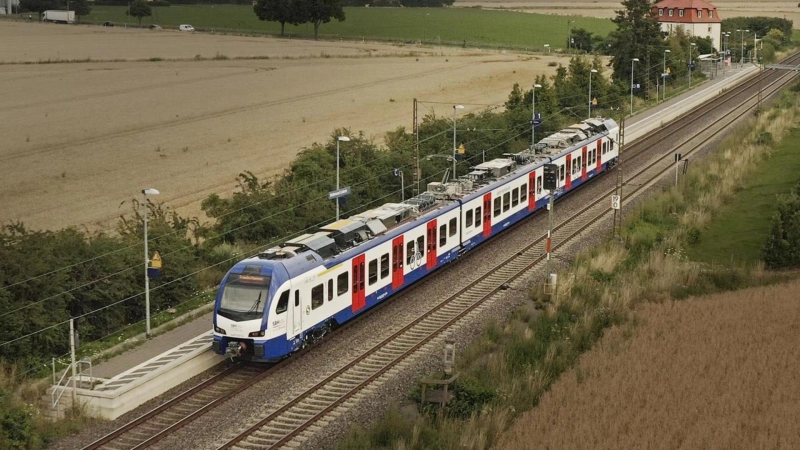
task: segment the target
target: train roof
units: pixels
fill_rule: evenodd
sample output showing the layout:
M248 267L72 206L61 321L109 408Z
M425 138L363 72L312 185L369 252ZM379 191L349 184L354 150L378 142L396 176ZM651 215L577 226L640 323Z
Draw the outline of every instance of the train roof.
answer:
M426 191L401 203L389 203L322 226L318 231L298 236L279 246L273 247L258 254L257 258L263 260L280 260L290 274L329 262L335 264L363 251L366 244L377 245L428 220L432 217L457 207L460 199L468 200L481 195L510 180L509 175L531 170L555 159L599 134L608 134L609 130L616 127L616 121L598 117L580 122L544 138L534 145L532 149L487 161L477 165L467 174L449 182L430 182Z

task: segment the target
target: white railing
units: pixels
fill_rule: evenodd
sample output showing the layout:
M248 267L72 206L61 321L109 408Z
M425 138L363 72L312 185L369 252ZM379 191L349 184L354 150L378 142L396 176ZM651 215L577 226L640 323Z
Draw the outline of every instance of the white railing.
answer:
M54 388L51 394L51 405L53 409L56 409L60 399L69 386L68 383L62 385L65 379L70 372L71 365L65 369L63 374L56 384L55 379L56 374L55 369L55 363L53 360L53 372ZM92 365L90 360L80 360L76 362L76 373L80 374L84 373L82 368L84 365L88 366L90 389L92 389L94 384L92 369ZM80 380L75 380L76 384ZM77 376L81 378L81 375Z

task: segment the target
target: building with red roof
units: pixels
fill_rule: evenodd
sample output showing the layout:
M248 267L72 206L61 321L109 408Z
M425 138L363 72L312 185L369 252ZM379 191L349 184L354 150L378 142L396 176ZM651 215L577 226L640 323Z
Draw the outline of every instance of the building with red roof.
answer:
M678 27L682 27L688 35L702 38L711 37L713 48L720 49L721 35L721 19L717 12L717 8L704 0L661 0L653 5L652 9L658 18L663 32L670 33L675 32Z

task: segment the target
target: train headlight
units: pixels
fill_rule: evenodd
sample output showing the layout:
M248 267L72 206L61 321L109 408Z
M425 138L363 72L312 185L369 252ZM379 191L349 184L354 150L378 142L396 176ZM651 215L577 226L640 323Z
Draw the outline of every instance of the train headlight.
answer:
M248 337L261 337L265 336L265 330L262 330L258 331L249 333Z
M225 335L227 334L225 330L219 327L215 326L214 327L214 331L220 334Z

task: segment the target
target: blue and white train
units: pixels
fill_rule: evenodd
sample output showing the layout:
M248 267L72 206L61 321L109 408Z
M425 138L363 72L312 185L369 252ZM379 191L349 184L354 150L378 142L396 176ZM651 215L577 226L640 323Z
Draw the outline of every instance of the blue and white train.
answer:
M543 187L544 164L558 165L556 197L572 190L613 166L618 160L618 124L611 119L595 118L580 122L539 141L532 149L482 163L468 174L450 182L429 184L427 192L401 203L391 203L324 226L314 234L305 234L236 264L222 280L216 299L213 320L213 351L255 361L277 361L322 337L332 329L383 301L546 205L550 195Z

